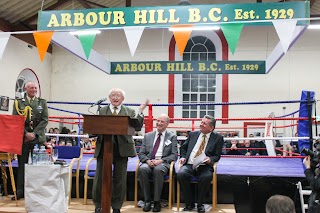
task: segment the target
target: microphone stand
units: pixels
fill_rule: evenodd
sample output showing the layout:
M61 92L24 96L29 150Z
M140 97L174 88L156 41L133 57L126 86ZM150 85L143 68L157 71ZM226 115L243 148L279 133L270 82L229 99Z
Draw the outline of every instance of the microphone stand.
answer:
M101 104L102 103L98 104L98 106L96 114L99 115L99 113L101 108Z

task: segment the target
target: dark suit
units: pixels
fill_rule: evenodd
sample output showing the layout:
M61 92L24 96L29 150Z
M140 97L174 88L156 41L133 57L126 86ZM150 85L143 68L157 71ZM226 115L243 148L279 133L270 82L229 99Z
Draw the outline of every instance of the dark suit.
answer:
M113 169L112 192L112 196L111 203L113 209L121 209L126 192L127 168L128 157L132 157L136 156L135 145L134 141L131 135L113 135L112 139L113 141ZM96 172L93 184L93 200L96 208L101 206L102 179L103 163L103 136L99 136L97 141L96 146L94 157L97 158L97 163ZM126 106L122 105L118 115L124 115L132 117L135 117L136 115L134 110ZM112 115L109 105L100 109L100 115ZM143 115L138 114L137 117L142 128L144 118Z
M190 183L192 176L196 176L199 178L198 187L198 199L197 201L198 205L202 205L205 201L205 197L210 189L210 183L212 179L213 173L213 163L219 161L224 141L222 136L218 133L212 132L208 140L207 145L205 149L205 155L211 158L210 159L211 163L199 166L197 170L193 170L191 164L187 164L188 160L201 132L199 131L189 132L189 136L187 139L182 145L180 151L181 158L186 158L186 163L180 169L177 174L177 179L180 184L182 193L185 197L185 202L187 205L194 206L194 194L191 189L191 183Z
M25 122L24 132L34 132L35 136L34 140L29 142L23 143L22 150L22 154L18 156L18 163L19 167L18 167L17 190L17 195L23 196L24 192L24 171L25 167L24 164L28 163L29 152L32 151L35 144L42 145L46 140L45 133L45 129L48 123L48 112L47 103L45 99L35 97L33 102L34 103L30 104L25 95L23 99L18 99L18 106L19 110L24 110L26 106L30 106L32 109L32 116L30 121L29 117L29 113L27 116ZM13 115L19 115L14 102L13 111Z
M154 201L160 201L161 194L163 186L164 180L164 176L168 173L171 162L177 160L177 136L171 132L166 131L163 141L162 157L163 163L160 164L153 168L150 168L146 161L151 159L151 155L153 150L155 138L158 133L157 130L149 133L145 134L139 154L139 158L142 163L139 168L138 173L138 178L142 189L144 193L144 199L149 202L151 201L150 190L150 180L149 182L150 177L153 177L154 189Z
M320 208L320 204L316 201L319 201L320 199L320 175L315 175L315 171L314 173L313 169L306 169L304 172L306 176L306 178L309 184L312 191L312 192L309 198L309 211L311 212L311 207L314 211L313 210L312 212L319 212Z

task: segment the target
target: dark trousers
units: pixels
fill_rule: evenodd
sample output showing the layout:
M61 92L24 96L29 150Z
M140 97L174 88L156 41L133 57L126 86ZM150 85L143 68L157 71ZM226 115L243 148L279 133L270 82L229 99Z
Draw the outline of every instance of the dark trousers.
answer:
M112 189L112 193L111 204L113 209L121 209L126 194L127 172L127 168L128 158L126 157L118 157L114 156L113 159L113 170ZM103 163L103 159L101 158L97 158L96 174L95 175L93 183L93 189L92 194L94 203L96 208L101 206L102 181ZM107 195L105 196L109 196L111 195Z
M33 148L35 144L27 143L23 143L22 150L22 154L20 155L18 155L18 164L17 183L17 195L24 195L24 186L25 168L25 164L29 163L28 162L29 156L29 152L32 152Z
M164 177L168 172L169 165L164 163L160 164L153 168L150 168L147 163L142 163L139 168L138 173L138 178L142 189L144 194L144 199L146 202L155 201L160 201L160 199L164 182ZM151 186L150 179L152 177L154 185L154 197L155 198L151 199L151 189L150 184Z
M192 165L188 164L184 164L180 169L177 174L177 179L180 185L181 192L184 196L186 205L190 205L193 206L195 201L194 197L194 193L192 193L191 184L191 178L194 177L198 177L199 181L197 185L198 189L198 195L197 204L200 205L204 204L205 198L210 189L211 189L210 184L212 180L213 174L213 167L209 165L205 165L199 166L196 171L192 169Z

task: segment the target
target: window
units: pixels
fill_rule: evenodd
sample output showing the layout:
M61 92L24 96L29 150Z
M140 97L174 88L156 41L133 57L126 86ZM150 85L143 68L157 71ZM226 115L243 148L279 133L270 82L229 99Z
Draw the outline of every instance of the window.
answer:
M215 106L213 105L201 105L201 103L215 102L216 88L216 74L182 74L182 103L192 104L189 106L183 106L182 111L182 118L201 118L207 114L214 116ZM216 49L212 41L203 36L196 36L191 38L188 42L183 55L183 61L216 61ZM196 105L196 103L200 103L200 105Z

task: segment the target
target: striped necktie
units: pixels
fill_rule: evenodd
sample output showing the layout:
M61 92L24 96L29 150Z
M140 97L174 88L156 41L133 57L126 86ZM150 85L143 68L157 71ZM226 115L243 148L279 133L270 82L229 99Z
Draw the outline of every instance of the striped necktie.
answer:
M161 137L162 133L159 133L156 141L154 145L153 150L151 154L151 159L155 159L155 156L160 145L161 139Z
M114 111L113 111L112 115L117 115L117 107L114 107Z
M203 135L203 139L197 152L195 156L195 158L199 156L203 151L206 144L206 135Z

